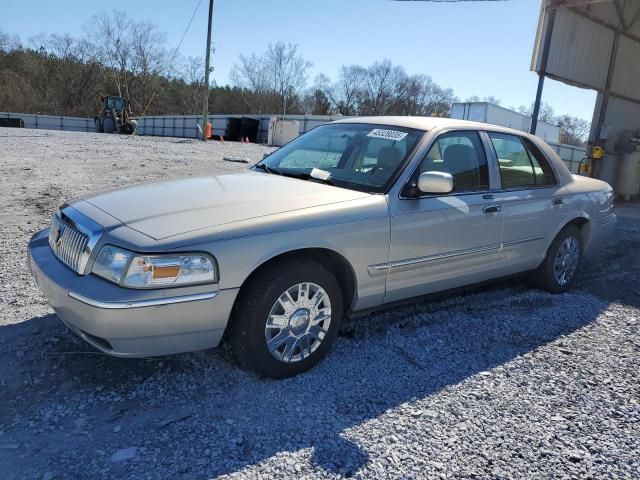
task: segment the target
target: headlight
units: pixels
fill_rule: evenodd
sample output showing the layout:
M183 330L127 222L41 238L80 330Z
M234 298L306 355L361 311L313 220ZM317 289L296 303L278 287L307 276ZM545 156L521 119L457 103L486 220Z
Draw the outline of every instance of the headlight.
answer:
M108 245L100 250L92 269L93 273L115 283L120 283L124 272L133 254L131 252Z
M139 288L153 288L215 282L218 279L214 260L208 254L179 254L145 255L139 254L106 244L100 251L93 266L93 273L106 279L126 287Z

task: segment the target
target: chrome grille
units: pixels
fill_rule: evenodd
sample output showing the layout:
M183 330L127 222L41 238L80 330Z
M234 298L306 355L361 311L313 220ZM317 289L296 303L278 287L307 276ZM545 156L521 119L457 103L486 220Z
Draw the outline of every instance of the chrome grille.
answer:
M57 258L79 274L84 274L84 268L86 264L85 252L89 241L89 237L61 219L57 214L53 219L49 237L49 242L50 246Z

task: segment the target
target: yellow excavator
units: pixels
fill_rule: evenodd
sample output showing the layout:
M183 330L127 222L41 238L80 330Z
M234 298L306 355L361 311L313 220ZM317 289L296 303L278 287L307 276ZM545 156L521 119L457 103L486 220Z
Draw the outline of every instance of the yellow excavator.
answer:
M137 126L137 122L132 113L130 103L126 98L117 96L105 96L100 98L104 105L98 115L94 117L95 131L98 133L118 133L130 135L135 133Z

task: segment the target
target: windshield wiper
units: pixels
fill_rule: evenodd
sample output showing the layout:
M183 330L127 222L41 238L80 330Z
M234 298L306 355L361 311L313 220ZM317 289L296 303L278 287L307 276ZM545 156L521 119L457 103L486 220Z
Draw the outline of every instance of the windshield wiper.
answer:
M282 175L282 172L276 170L270 167L269 167L264 163L261 163L254 165L254 168L260 169L268 173L280 175Z
M330 172L323 170L314 168L310 173L302 172L297 172L277 170L272 167L268 167L265 163L260 163L253 166L254 168L262 170L268 173L299 179L315 181L320 181L326 184L332 185L333 183Z
M253 166L268 173L295 178L300 178L305 179L309 178L309 174L304 173L300 174L292 172L279 170L273 168L268 166L264 163L260 163Z

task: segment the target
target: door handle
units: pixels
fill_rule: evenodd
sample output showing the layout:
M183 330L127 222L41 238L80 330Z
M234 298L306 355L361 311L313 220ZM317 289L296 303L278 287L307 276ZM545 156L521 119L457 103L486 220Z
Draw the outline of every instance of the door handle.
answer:
M497 213L502 211L502 206L497 204L493 204L495 205L489 205L484 207L482 211L484 212L482 213Z
M492 194L483 194L482 198L486 200L492 200L494 199L494 195Z
M552 205L555 206L563 205L564 203L564 199L560 198L557 198L552 201Z

